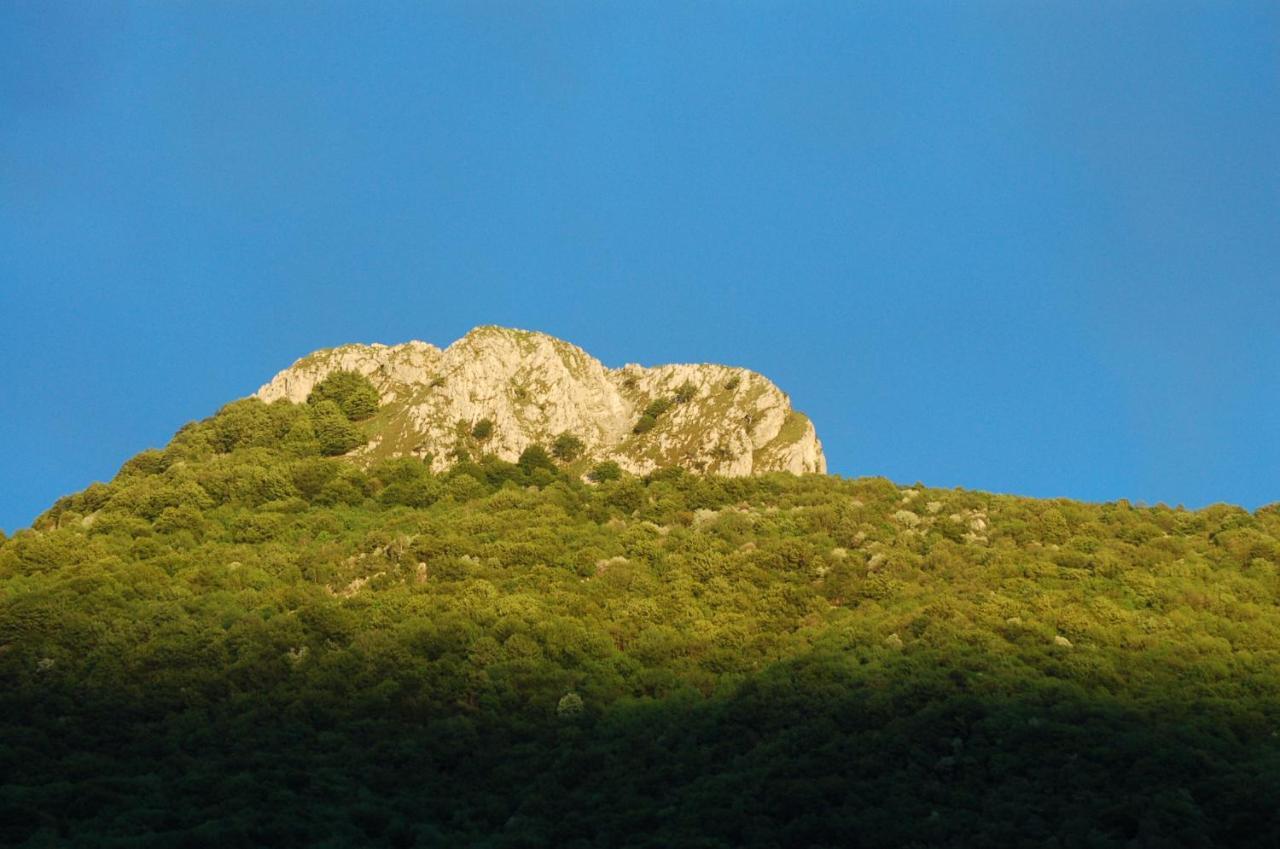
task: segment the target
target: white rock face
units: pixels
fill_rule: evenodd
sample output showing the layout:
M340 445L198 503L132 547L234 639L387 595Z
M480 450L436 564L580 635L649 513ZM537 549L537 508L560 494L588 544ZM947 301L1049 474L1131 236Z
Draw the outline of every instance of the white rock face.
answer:
M255 394L260 400L304 402L316 384L333 371L350 370L368 376L381 393L383 407L371 424L372 440L354 456L432 456L435 469L448 467L460 451L489 453L513 462L530 443L549 446L560 433L574 434L585 444L585 461L613 460L632 473L643 474L663 466L679 466L695 471L738 476L764 472L826 473L826 462L812 422L791 408L788 397L766 378L749 370L717 365L626 366L612 371L578 347L545 334L488 326L480 327L443 349L417 340L394 346L352 344L313 353L274 377ZM652 429L638 434L633 431L647 404L658 399L674 399L681 387L689 399L662 412ZM486 418L494 424L492 435L480 440L471 435L475 424Z

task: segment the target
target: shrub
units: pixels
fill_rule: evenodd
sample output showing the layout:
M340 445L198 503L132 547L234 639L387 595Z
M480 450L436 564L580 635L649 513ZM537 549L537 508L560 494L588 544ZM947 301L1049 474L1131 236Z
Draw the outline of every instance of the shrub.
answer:
M689 402L696 396L697 389L690 381L686 380L676 391L674 397L675 403L682 404Z
M364 499L365 495L357 481L350 478L338 476L332 479L325 484L314 499L317 504L326 505L333 505L342 504L353 505L360 504Z
M301 416L292 425L281 441L281 447L294 456L303 457L320 453L320 445L317 438L314 425L309 416Z
M279 402L268 405L256 398L249 398L227 404L216 414L208 425L211 432L210 444L217 452L228 453L237 449L255 447L277 447L290 431L298 418L305 413L296 406L287 402Z
M658 398L649 403L643 412L643 415L652 417L656 419L669 409L673 405L673 401L668 398Z
M314 387L307 400L307 404L316 405L326 401L333 401L350 421L359 421L369 417L378 411L380 398L377 390L367 377L352 371L334 371Z
M657 398L648 404L633 429L633 433L642 434L652 429L656 424L659 417L673 406L674 402L671 398Z
M587 475L588 479L598 483L608 481L619 480L622 476L622 469L615 461L603 461L595 466Z
M240 516L233 520L230 528L232 541L239 543L250 544L262 543L270 539L278 533L283 521L280 516L264 513L257 513Z
M469 474L458 474L449 478L445 486L445 494L458 502L464 502L483 497L488 494L488 489L478 480Z
M197 472L200 488L218 504L235 503L253 505L297 495L298 490L285 470L271 463L268 454L260 450L245 456L210 464Z
M163 452L155 449L149 449L141 452L124 463L118 473L120 478L160 475L168 466L167 458Z
M646 494L643 485L637 480L633 478L619 483L606 494L604 500L607 505L629 515L640 509L645 502Z
M371 471L372 476L384 486L378 498L384 504L397 504L418 508L428 507L442 496L443 485L431 475L428 467L420 461L412 458L397 458L379 463Z
M570 433L566 432L556 437L552 445L552 454L558 459L564 462L569 462L580 457L586 447L580 438Z
M407 480L399 480L387 485L379 495L379 500L384 504L397 504L417 508L425 508L436 502L443 495L444 485L437 479L429 475Z
M315 458L300 462L292 467L292 481L304 498L315 500L327 484L337 476L338 468L332 461Z
M494 422L488 418L484 418L475 423L470 434L478 440L485 440L491 437L494 431Z
M326 456L343 455L367 441L333 400L325 400L316 404L313 409L313 424L321 453Z
M563 719L572 719L577 717L583 713L585 705L581 696L574 692L567 692L559 701L557 705L557 716Z
M557 468L545 448L537 444L532 444L523 451L518 460L517 464L525 474L531 474L537 469L544 469L554 472Z

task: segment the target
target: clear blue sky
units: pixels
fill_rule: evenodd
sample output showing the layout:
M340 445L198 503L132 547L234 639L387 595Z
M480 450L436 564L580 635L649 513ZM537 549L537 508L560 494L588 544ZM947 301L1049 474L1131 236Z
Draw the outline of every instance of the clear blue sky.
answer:
M775 379L816 422L834 472L1043 496L1255 506L1280 500L1280 4L1263 3L890 3L447 4L4 3L0 8L0 528L21 528L58 496L111 476L123 460L261 383L307 351L348 341L449 341L484 322L543 330L580 344L609 364L713 361L750 366Z

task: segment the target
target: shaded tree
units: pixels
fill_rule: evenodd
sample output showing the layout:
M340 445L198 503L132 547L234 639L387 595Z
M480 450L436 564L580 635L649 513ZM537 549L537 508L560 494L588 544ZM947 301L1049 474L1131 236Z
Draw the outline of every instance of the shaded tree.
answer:
M544 447L535 443L525 448L516 463L525 474L531 474L539 468L553 473L557 470L554 462Z
M566 432L558 435L552 445L552 453L556 459L567 462L577 459L584 451L585 445L581 439L573 434Z

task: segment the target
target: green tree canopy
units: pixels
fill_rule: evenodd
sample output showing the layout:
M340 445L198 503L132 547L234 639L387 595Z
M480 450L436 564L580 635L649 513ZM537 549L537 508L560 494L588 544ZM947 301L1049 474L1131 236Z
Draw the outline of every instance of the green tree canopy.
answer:
M593 481L598 483L608 481L619 480L622 476L622 469L615 461L603 461L593 467L588 474L588 478Z
M581 439L572 433L565 432L558 435L552 445L552 453L556 459L567 462L577 459L585 449L585 445Z
M543 469L553 472L557 470L554 462L544 447L538 444L532 444L525 448L518 459L517 464L526 474L530 474L537 469Z
M339 370L331 373L314 387L307 400L309 404L318 404L324 401L333 401L350 421L360 421L376 414L380 404L380 397L377 390L368 378L356 372Z
M315 434L322 454L332 456L344 454L365 443L366 439L357 428L342 411L334 400L325 400L314 404L312 416Z

